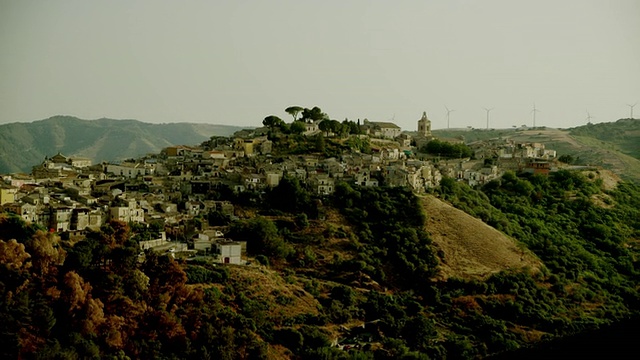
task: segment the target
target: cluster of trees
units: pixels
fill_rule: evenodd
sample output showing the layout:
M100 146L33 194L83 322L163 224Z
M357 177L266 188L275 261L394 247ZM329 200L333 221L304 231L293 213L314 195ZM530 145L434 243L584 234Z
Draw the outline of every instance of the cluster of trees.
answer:
M430 141L424 146L420 150L422 152L443 157L454 158L461 158L472 157L473 153L472 149L468 146L462 143L454 144L436 139Z
M111 358L118 359L141 358L232 358L244 356L266 357L266 343L257 336L254 329L239 325L247 320L223 305L215 293L201 286L187 285L188 278L182 266L169 256L146 251L143 261L139 256L140 250L127 224L115 221L103 226L100 231L90 232L85 240L74 244L63 241L54 233L47 233L35 226L25 224L16 216L1 214L0 220L0 318L3 328L0 338L0 357L5 358Z
M414 285L410 279L420 278L429 279L436 273L437 261L430 240L424 229L425 215L418 199L410 190L398 187L390 188L353 187L343 182L337 185L334 197L335 206L339 209L357 230L354 245L358 250L358 257L348 264L354 270L366 273L378 281L384 282L389 274L393 274L393 283L402 284L405 280Z
M310 122L319 122L319 129L327 134L332 133L342 137L351 134L360 134L360 124L346 119L341 122L337 120L333 120L317 106L310 109L297 106L291 106L284 110L293 117L293 122L289 124L276 115L270 115L264 118L262 124L270 129L272 132L278 129L285 134L302 134L305 130L305 123ZM298 118L298 114L302 115Z

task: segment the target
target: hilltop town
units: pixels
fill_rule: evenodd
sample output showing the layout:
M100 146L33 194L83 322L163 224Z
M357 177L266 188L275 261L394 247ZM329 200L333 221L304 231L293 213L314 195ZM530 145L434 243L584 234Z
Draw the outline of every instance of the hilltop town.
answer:
M518 142L519 137L471 133L478 140L438 137L425 111L417 117L415 129L404 130L392 122L332 120L319 109L290 109L294 120L288 123L273 115L264 118L263 127L239 130L230 136L213 136L197 145L170 145L157 152L116 162L93 163L91 159L57 153L47 157L28 174L3 175L0 184L0 245L4 287L2 315L8 319L10 338L3 357L35 353L49 357L67 351L82 357L124 354L133 358L158 358L171 353L177 358L235 357L340 359L361 354L370 358L395 359L411 353L419 358L475 358L505 353L540 342L598 328L637 314L638 186L620 180L607 170L583 165L536 142ZM39 318L22 316L35 311Z
M425 111L417 121L417 131L404 131L394 123L367 121L359 122L330 120L319 108L307 109L299 108L290 125L274 116L265 118L265 127L238 131L231 137L214 137L196 146L179 145L167 147L160 153L120 162L92 164L90 159L55 154L34 167L30 175L18 174L4 175L0 190L0 204L5 211L17 214L27 223L33 223L61 234L67 238L81 238L86 229L97 230L112 219L151 227L139 241L141 249L154 249L193 255L215 255L220 262L242 263L240 250L244 245L225 238L222 227L216 226L215 218L236 219L242 215L237 208L238 202L259 200L259 194L278 186L283 178L297 179L308 191L321 197L332 194L338 181L368 187L406 187L418 194L432 191L446 177L475 186L482 185L501 176L507 170L547 174L556 165L556 152L536 143L516 143L510 140L496 139L465 145L462 139L437 139L432 134L431 122ZM297 112L304 116L297 120Z

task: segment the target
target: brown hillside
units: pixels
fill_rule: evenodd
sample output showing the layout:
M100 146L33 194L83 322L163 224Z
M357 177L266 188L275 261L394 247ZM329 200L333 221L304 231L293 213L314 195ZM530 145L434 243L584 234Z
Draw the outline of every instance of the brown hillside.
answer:
M541 261L527 250L518 247L514 240L478 219L430 195L421 197L427 218L426 228L435 244L441 252L441 269L438 278L445 280L451 277L466 279L483 279L502 270L530 268L535 271L539 270L542 265Z
M234 282L235 286L242 289L249 298L259 301L266 305L266 314L275 319L288 319L303 314L317 315L319 304L315 298L304 290L300 284L286 282L278 272L271 270L259 265L251 266L229 266L230 275Z

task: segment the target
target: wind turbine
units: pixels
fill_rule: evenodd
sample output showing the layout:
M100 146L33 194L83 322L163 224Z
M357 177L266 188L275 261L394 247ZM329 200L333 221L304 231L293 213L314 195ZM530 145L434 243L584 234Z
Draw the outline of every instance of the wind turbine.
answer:
M533 106L533 110L531 111L533 115L533 128L537 127L536 126L536 112L540 112L540 110L536 109L535 102L534 102Z
M632 104L628 104L626 105L630 107L630 119L633 119L633 109L636 104L637 106L637 102L635 103L631 105Z
M450 110L445 104L445 108L447 111L447 127L449 130L450 120L450 113L456 110L452 109Z
M495 108L489 108L491 109L484 108L486 112L486 120L487 124L486 127L488 131L489 128L489 112L493 110Z

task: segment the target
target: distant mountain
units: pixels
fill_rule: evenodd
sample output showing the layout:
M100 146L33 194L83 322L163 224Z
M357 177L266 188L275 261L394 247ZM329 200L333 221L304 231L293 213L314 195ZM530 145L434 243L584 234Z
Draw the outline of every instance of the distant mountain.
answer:
M640 183L640 119L621 119L615 122L590 124L568 129L556 129L544 127L524 130L506 129L482 130L449 130L445 129L432 131L436 137L463 138L467 143L475 141L501 137L507 139L512 139L518 142L536 142L545 144L547 148L557 150L558 156L565 155L570 155L577 159L577 164L584 165L596 165L611 170L625 179Z
M0 173L29 172L33 166L41 163L46 156L52 156L59 152L67 156L77 156L91 158L94 163L138 157L150 153L158 153L162 148L173 145L195 145L214 136L229 136L243 127L221 125L186 123L153 124L132 120L119 120L109 119L85 120L69 116L55 116L48 119L26 123L13 123L0 125Z

